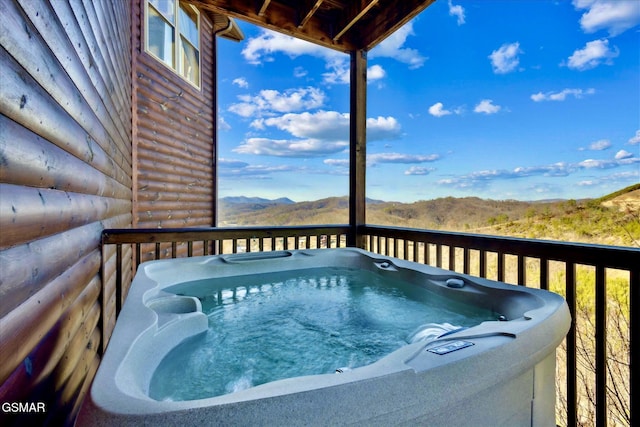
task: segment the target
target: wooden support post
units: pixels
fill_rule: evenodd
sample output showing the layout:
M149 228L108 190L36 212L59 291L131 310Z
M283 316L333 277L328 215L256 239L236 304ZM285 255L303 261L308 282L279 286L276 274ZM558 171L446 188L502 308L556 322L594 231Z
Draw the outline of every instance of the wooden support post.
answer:
M350 82L350 162L349 185L349 220L350 230L347 241L347 246L364 248L364 236L359 234L358 228L365 224L366 157L366 83L367 55L365 50L351 51Z
M214 124L212 146L212 210L211 227L217 227L219 218L218 209L218 151L217 147L219 142L218 139L218 83L218 74L217 61L218 57L217 48L217 36L214 34L212 41L213 57L213 76L211 84L213 89L212 107L212 116L214 119ZM216 248L214 248L213 254L218 255Z

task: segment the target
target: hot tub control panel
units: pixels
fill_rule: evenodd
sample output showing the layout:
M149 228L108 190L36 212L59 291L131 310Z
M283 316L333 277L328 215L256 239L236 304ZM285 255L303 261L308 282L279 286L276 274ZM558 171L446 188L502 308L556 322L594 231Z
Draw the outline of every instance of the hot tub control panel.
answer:
M469 341L465 341L459 340L460 341L455 341L444 344L436 347L430 348L426 351L440 355L442 355L474 345L474 343Z

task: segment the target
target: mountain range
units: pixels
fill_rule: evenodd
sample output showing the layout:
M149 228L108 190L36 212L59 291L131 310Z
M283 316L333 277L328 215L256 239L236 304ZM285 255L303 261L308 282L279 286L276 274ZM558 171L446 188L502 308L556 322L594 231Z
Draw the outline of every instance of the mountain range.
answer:
M640 240L640 183L596 199L575 200L522 201L481 199L476 197L455 198L449 197L407 203L367 200L366 223L373 224L437 230L457 231L534 238L628 245ZM311 224L348 224L349 197L332 197L313 201L295 202L287 198L271 200L257 197L223 197L219 203L219 226L246 226L265 225L274 226Z

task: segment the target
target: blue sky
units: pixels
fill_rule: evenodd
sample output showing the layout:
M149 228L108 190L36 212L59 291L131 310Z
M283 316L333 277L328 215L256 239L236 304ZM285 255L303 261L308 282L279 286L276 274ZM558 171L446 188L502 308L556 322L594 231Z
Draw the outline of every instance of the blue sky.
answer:
M575 0L571 1L519 0L438 0L397 32L368 53L367 128L367 198L408 202L448 196L527 200L598 197L640 181L640 0ZM246 39L239 43L219 39L218 90L219 196L288 197L298 202L348 194L349 56L238 21Z

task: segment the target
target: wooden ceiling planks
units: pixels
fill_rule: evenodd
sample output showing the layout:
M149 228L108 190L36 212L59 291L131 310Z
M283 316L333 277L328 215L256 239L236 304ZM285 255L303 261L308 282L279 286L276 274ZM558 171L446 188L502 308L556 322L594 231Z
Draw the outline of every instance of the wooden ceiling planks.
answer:
M213 13L225 15L336 50L344 52L359 50L369 50L375 46L434 2L436 0L260 0L189 0L193 5Z

